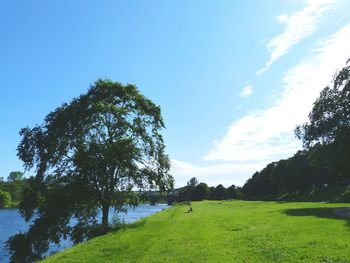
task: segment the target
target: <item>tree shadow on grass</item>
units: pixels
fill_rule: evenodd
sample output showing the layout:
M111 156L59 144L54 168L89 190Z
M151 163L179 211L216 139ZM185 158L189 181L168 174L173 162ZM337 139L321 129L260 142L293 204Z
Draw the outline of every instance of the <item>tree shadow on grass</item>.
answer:
M313 216L323 218L333 219L344 220L347 224L347 225L350 229L350 208L348 207L338 207L336 208L310 208L290 209L284 210L283 213L290 216Z

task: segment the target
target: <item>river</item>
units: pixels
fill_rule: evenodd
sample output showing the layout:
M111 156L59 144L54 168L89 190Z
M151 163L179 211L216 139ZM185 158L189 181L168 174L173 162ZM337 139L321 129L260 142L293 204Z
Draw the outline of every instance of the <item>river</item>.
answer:
M6 246L6 242L8 238L20 232L24 232L29 228L29 223L24 220L19 214L18 209L13 208L11 209L0 209L0 262L3 263L9 262L9 254ZM165 204L149 205L143 204L133 208L128 208L128 213L118 213L119 218L127 223L133 222L162 210L169 206ZM69 240L62 240L60 246L54 245L55 244L50 245L49 251L44 255L49 255L54 252L62 250L73 245ZM110 216L109 220L111 221L114 214L114 210L111 210Z

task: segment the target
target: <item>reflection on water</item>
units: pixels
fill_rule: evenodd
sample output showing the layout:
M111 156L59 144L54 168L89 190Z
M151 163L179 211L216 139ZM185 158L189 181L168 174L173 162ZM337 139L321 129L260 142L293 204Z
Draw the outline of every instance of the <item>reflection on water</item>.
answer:
M0 209L0 262L9 262L9 255L5 243L8 239L10 237L20 232L26 232L30 223L26 222L20 215L18 212L18 209L12 208L14 209ZM165 204L159 204L154 206L142 204L134 208L128 208L128 213L122 213L118 214L119 218L127 223L130 223L147 216L162 210L163 209L169 207ZM58 246L54 244L50 245L49 251L44 255L49 255L56 251L58 251L71 246L73 244L68 240L62 240L60 245ZM111 209L109 219L111 221L114 215L114 211L115 210Z

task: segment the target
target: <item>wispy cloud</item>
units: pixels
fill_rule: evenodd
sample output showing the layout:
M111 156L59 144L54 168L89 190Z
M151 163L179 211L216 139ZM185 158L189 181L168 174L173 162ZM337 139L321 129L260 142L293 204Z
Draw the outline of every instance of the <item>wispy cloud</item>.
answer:
M250 96L253 92L253 87L250 85L245 86L240 92L240 96L242 97L245 97Z
M235 164L229 163L209 165L200 165L181 161L172 159L171 162L172 164L171 173L176 176L176 186L181 186L185 185L188 180L192 177L196 177L200 181L205 182L212 186L213 185L223 184L227 186L232 184L239 185L243 185L246 179L246 174L255 171L260 170L264 165L260 163L253 163Z
M325 12L329 10L338 0L308 0L307 4L305 8L293 14L289 15L282 14L277 17L278 22L285 25L285 29L281 34L276 36L267 42L267 47L270 53L270 58L266 65L262 68L257 71L258 76L265 71L276 61L290 50L290 48L299 43L303 39L313 34L317 29L320 23Z
M230 126L225 136L220 140L215 145L204 158L204 160L236 161L247 162L276 160L277 156L289 156L302 146L293 136L293 131L296 125L306 122L308 114L312 107L312 104L319 94L320 90L324 88L331 80L337 69L345 65L346 60L350 57L350 46L348 42L350 34L350 23L333 35L320 41L308 56L304 57L300 63L288 71L284 75L282 83L283 88L279 97L275 97L271 107L264 110L256 110L236 121Z

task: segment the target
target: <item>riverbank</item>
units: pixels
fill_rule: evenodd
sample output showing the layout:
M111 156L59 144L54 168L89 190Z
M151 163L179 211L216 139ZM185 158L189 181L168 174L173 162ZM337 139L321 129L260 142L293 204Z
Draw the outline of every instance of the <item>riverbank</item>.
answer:
M350 204L308 203L251 202L241 201L204 201L192 203L193 213L187 213L188 205L179 205L138 221L126 229L99 237L49 257L43 262L174 262L318 262L350 262L350 246L349 240L350 218L335 214L336 209L349 208Z
M9 208L7 209L0 209L0 262L2 263L9 262L9 256L8 249L6 246L6 241L12 236L21 232L27 232L30 222L26 222L19 214L18 209ZM154 206L146 204L141 204L135 208L128 207L128 213L119 213L118 216L121 222L130 223L134 222L169 207L165 204L159 204ZM72 242L69 240L61 240L59 246L55 244L51 243L49 246L49 250L43 255L45 256L72 246ZM115 214L113 209L111 209L109 221L112 222Z

